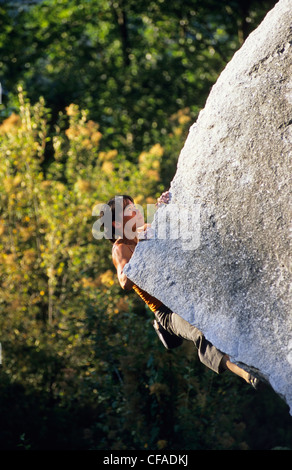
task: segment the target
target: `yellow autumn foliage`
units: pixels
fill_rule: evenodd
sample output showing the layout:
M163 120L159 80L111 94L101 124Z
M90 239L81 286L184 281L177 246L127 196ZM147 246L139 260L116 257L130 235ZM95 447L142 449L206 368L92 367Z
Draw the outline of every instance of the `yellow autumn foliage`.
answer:
M2 135L17 130L19 126L20 128L21 122L20 116L16 114L13 112L8 118L4 120L0 127L0 134Z
M108 286L108 287L113 285L114 283L113 272L109 269L100 275L99 278L101 282L104 286Z
M158 157L162 157L164 153L164 150L160 143L156 144L150 148L149 153L150 154Z
M117 157L118 153L119 152L115 149L108 151L107 152L103 151L99 153L99 159L102 161L106 161L113 160Z
M114 165L113 163L109 161L105 161L102 165L101 170L102 168L102 170L105 174L110 175L114 170Z
M91 182L86 180L80 179L78 179L76 183L77 188L81 193L90 191L91 187Z

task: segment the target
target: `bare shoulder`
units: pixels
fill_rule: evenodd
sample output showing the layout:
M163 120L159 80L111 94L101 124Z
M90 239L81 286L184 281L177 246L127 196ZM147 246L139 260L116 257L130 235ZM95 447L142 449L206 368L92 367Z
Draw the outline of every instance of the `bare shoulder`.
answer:
M119 240L114 243L114 244L112 248L112 258L115 265L116 265L124 261L128 261L131 257L134 251L135 247L135 245L124 243L123 240Z
M112 248L112 253L117 255L121 254L130 249L131 251L131 246L126 243L122 240L117 240L114 244Z

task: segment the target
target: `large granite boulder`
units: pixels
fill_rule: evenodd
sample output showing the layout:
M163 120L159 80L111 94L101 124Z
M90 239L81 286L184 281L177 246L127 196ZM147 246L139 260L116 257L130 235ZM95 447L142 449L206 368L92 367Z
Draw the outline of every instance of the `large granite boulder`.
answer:
M156 237L139 243L131 260L125 268L127 276L142 288L158 298L180 315L203 331L205 335L216 347L230 355L232 360L262 377L292 408L292 345L290 228L291 216L292 70L292 15L291 0L280 0L260 25L248 38L221 74L196 122L190 129L189 135L179 157L177 171L170 186L171 202L157 211L153 225ZM180 224L179 234L172 234L178 217Z

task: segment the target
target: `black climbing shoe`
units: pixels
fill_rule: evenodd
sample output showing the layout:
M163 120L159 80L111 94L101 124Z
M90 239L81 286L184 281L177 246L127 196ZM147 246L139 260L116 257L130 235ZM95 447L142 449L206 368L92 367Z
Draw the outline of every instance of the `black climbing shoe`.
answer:
M251 375L250 375L248 383L255 389L257 390L258 388L259 383L260 383L259 379Z

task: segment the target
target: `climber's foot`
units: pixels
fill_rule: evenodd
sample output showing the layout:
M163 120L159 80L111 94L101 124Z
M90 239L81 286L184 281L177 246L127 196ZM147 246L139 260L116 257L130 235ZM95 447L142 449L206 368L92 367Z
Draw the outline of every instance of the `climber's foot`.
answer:
M253 388L257 390L260 382L258 378L255 377L250 374L249 375L248 382Z

